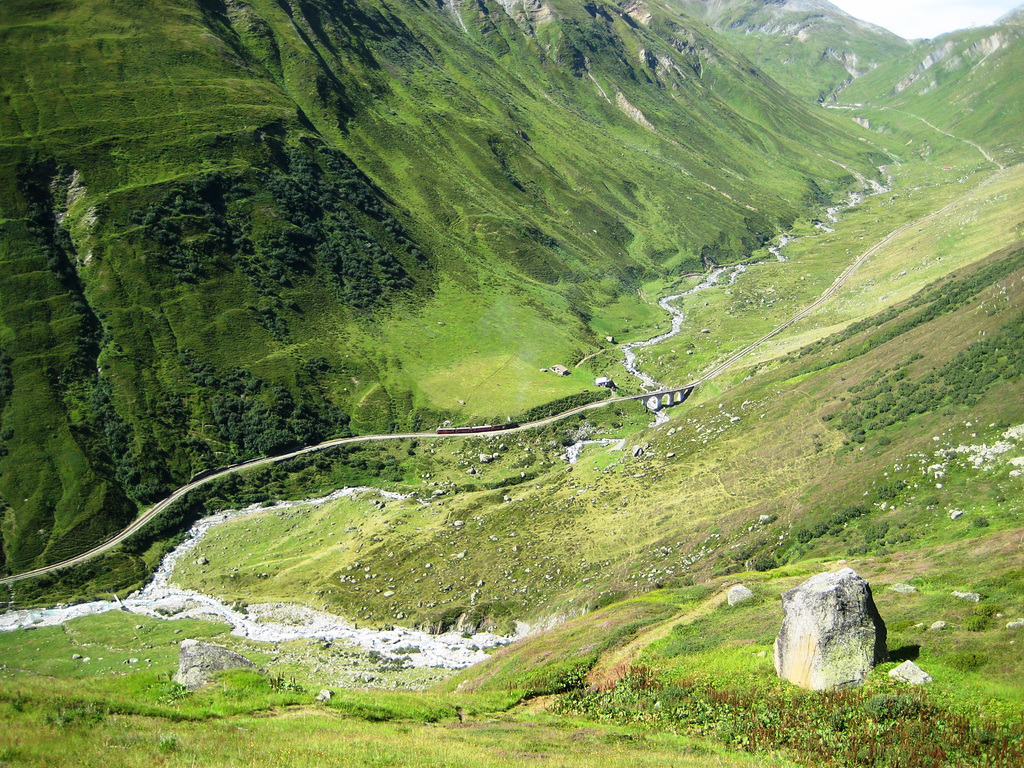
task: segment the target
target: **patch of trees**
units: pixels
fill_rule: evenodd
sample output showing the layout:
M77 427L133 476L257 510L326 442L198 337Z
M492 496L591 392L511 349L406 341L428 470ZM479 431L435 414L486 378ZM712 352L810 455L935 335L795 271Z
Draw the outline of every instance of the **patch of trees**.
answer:
M906 421L914 415L954 406L973 407L996 382L1016 380L1024 373L1024 314L1021 314L994 336L974 342L940 369L931 371L916 379L909 377L906 363L887 372L861 390L861 394L847 402L850 407L839 413L827 414L823 418L846 432L852 442L863 443L868 432Z
M209 363L200 362L190 350L183 350L178 359L189 372L194 383L204 392L211 393L207 403L211 419L220 439L231 447L234 459L259 457L280 453L299 446L320 442L328 437L348 434L349 416L331 403L319 403L315 408L307 402L297 401L290 390L281 386L273 386L246 370L235 368L224 374L218 374Z
M132 222L142 227L159 261L169 267L177 280L194 283L208 276L225 255L235 262L262 295L276 297L281 286L290 286L294 275L322 273L348 305L365 310L382 304L390 294L412 287L412 280L403 262L423 267L428 261L384 203L385 195L340 152L326 147L279 147L279 166L261 172L254 185L215 172L172 188L163 199L132 215ZM279 317L280 303L260 309L260 321L278 340L287 341L287 331ZM257 214L257 199L270 194L275 211L258 211L272 225L256 234L253 219Z
M133 214L132 222L145 228L146 235L160 247L153 250L158 259L169 267L178 280L193 283L206 276L221 254L229 254L251 249L251 244L238 225L229 220L226 194L233 184L219 173L213 173L175 187L161 201Z
M741 238L741 253L744 258L749 258L754 251L764 247L774 237L776 229L771 220L760 212L748 214L744 219L744 226L746 231Z
M819 184L813 179L807 178L807 189L804 194L803 199L804 204L809 208L818 209L826 208L832 204L833 200L831 194L821 188Z
M96 372L91 377L86 421L74 429L79 432L91 431L98 447L97 453L103 461L113 467L117 481L130 497L143 504L152 503L164 497L174 486L174 478L170 475L165 458L152 455L144 455L137 446L131 429L114 408L109 383Z
M287 147L283 150L288 172L274 170L267 178L267 185L285 221L295 229L286 229L263 244L265 255L289 266L323 266L342 298L353 307L367 309L383 303L387 295L411 287L411 279L396 252L405 254L410 263L426 264L425 257L383 203L384 194L340 152L327 148L316 149Z
M13 432L10 428L3 425L2 414L8 400L13 392L14 382L11 367L12 360L2 348L0 348L0 459L7 454L7 449L4 444L13 437Z

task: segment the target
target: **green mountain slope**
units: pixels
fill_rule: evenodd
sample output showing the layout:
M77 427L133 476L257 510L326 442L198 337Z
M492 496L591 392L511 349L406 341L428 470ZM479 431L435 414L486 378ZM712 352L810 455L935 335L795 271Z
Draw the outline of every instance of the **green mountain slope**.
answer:
M3 540L6 567L18 570L80 551L130 520L138 509L201 470L338 434L432 425L443 419L501 418L580 390L580 385L546 378L537 368L597 351L602 335L642 324L649 315L632 294L641 282L744 257L851 179L847 167L870 175L879 158L824 115L814 114L719 43L704 27L652 2L650 19L637 21L613 4L558 2L536 6L464 3L175 2L158 7L93 0L9 4L1 21L0 290ZM619 324L590 326L599 307L613 307Z
M788 0L736 0L721 2L702 0L675 0L674 4L684 12L702 19L773 78L793 93L821 103L829 99L835 91L908 50L909 43L891 32L852 17L826 0Z
M198 549L205 557L178 565L177 577L190 587L233 601L305 600L371 623L403 622L436 628L501 627L512 618L533 621L578 613L619 596L749 570L761 571L822 558L910 557L921 549L1013 531L1021 526L1021 477L1010 460L1024 451L1020 400L1024 255L1019 244L948 280L942 280L898 306L772 364L739 373L732 389L678 411L670 424L630 435L624 447L613 444L624 424L644 417L631 411L590 415L590 438L611 437L610 446L588 446L570 473L561 459L563 432L503 437L504 449L487 440L351 452L333 460L342 466L378 464L425 499L440 491L427 506L414 499L377 508L374 498L341 501L313 511L272 512L227 523L209 534ZM1001 440L1008 446L1000 454L976 463L974 457ZM947 526L950 509L967 510L969 518ZM282 479L269 474L256 486L271 488ZM992 576L1014 565L992 562Z
M856 103L900 111L942 126L947 131L983 144L1000 163L1015 164L1024 148L1019 127L1024 116L1020 107L1024 98L1021 60L1024 43L1024 26L1009 22L994 26L961 31L918 44L913 50L853 83L840 94L839 99L846 104ZM891 115L883 120L899 119Z

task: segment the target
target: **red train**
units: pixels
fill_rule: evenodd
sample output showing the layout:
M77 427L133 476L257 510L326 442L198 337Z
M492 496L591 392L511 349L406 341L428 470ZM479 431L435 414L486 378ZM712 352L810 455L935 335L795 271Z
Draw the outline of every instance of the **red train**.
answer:
M508 430L519 426L518 422L508 422L502 424L492 425L488 424L458 427L439 427L435 430L437 434L469 434Z

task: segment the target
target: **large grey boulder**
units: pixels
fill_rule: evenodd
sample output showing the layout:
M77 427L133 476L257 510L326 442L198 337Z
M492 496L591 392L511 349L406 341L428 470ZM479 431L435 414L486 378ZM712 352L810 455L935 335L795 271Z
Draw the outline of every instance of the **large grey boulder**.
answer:
M248 668L263 672L257 665L243 656L222 647L197 641L192 638L181 641L179 652L179 669L174 680L189 690L195 690L205 684L215 672L239 668Z
M862 684L874 665L886 659L886 629L874 603L869 585L849 567L836 572L819 574L782 595L784 614L783 623L774 646L774 664L779 676L801 687L816 690L828 690Z

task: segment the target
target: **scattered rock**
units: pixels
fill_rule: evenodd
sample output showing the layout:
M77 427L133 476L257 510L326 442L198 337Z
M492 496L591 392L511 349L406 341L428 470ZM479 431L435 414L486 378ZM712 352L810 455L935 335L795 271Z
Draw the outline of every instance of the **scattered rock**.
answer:
M740 583L730 588L728 592L727 599L730 606L752 599L755 594L748 588Z
M980 602L982 596L978 593L970 592L953 591L952 595L957 598L973 602Z
M870 586L849 567L836 572L818 574L782 595L784 615L783 623L774 646L774 665L779 676L799 686L816 690L827 690L862 684L874 665L886 659L886 629L874 603Z
M1024 629L1024 618L1013 621L1006 623L1006 629L1011 630L1017 630Z
M201 566L209 564L209 560L204 556L198 558L193 562L197 565Z
M632 450L632 456L635 458L642 456L644 452L642 446L635 446Z
M490 454L485 454L481 453L478 458L479 458L480 463L488 463L492 461L492 458Z
M151 609L158 614L165 617L172 617L197 607L199 606L195 601L185 597L168 596L155 602L151 605Z
M83 658L81 654L76 653L72 655L72 660L80 660Z
M901 583L898 583L890 585L889 590L900 594L907 594L916 593L917 589L912 585Z
M395 591L393 590L388 590L384 592L382 596L385 598L389 598L395 595Z
M457 528L461 528L465 525L464 521L460 520L455 520L453 523L453 527Z
M919 685L931 682L933 678L927 673L911 661L907 660L893 669L888 673L890 678L913 685Z
M942 620L934 622L929 628L929 631L940 631L946 629L948 625L946 621L940 621Z
M333 691L325 688L320 691L316 697L314 701L319 702L326 703L330 701L334 695Z
M192 638L181 641L179 652L179 669L174 680L189 690L196 690L207 682L214 672L238 668L248 668L264 672L247 658L222 647L197 641Z
M963 510L954 509L949 511L949 516L951 520L955 520L964 515L965 514Z

